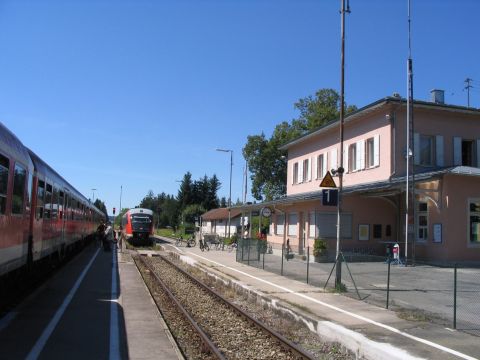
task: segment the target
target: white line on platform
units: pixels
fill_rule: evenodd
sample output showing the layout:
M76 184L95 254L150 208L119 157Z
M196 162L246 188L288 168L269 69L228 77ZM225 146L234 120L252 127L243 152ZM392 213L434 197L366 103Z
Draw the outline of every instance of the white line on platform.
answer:
M411 335L393 327L368 318L364 316L353 313L338 307L297 292L285 287L273 283L263 279L259 278L237 269L225 265L191 252L188 253L190 254L220 266L226 268L267 284L297 296L308 300L331 309L344 314L371 324L392 332L418 342L467 360L479 360L476 358L428 340Z
M116 359L120 359L119 332L118 309L118 296L117 273L117 253L116 249L112 249L112 279L111 292L110 315L110 339L109 358L113 360Z
M40 337L35 344L26 358L28 360L33 360L38 358L45 345L55 328L79 287L85 276L99 252L100 249L97 250L87 265L82 272L72 288L65 298L62 304L57 311L45 329Z

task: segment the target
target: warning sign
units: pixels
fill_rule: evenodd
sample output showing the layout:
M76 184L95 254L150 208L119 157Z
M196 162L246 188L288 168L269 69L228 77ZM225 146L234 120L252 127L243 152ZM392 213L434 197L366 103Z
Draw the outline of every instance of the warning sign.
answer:
M320 187L323 187L336 188L336 185L334 181L330 172L328 170L322 181L320 184Z

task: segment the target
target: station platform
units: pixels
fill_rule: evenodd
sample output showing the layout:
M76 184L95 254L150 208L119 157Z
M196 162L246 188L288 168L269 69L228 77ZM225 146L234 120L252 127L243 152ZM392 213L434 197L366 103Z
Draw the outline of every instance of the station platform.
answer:
M175 345L128 251L118 252L106 252L91 244L16 308L0 319L0 359L54 359L59 358L80 359L181 359L182 355ZM199 248L176 247L171 239L157 238L162 250L173 251L179 254L181 259L234 282L237 286L289 311L328 341L337 341L356 353L360 357L375 359L474 359L480 358L480 348L478 337L429 323L407 321L399 318L395 312L338 294L325 292L320 288L316 287L236 262L235 252L217 251L201 252ZM148 256L157 251L143 251Z
M93 244L86 248L12 311L0 319L0 359L181 359L182 355L176 347L129 253L120 253L115 250L106 252Z
M431 323L403 320L395 312L335 293L327 292L320 288L237 262L235 252L212 250L203 252L198 248L176 247L171 239L158 237L158 242L164 250L170 250L179 253L182 260L200 267L209 272L217 273L220 277L229 279L239 287L243 287L245 292L253 292L258 296L270 299L275 307L281 302L281 307L294 314L326 340L339 342L360 356L371 359L480 359L480 348L478 337Z

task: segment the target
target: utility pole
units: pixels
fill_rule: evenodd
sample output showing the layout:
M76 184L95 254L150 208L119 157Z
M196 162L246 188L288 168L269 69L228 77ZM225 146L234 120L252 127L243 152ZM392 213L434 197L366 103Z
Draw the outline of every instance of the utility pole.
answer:
M345 0L341 0L341 76L340 99L340 154L339 158L340 160L337 172L339 179L339 187L337 209L337 231L336 254L336 267L335 288L341 288L342 267L340 253L341 248L340 244L341 230L341 207L343 183L343 175L344 171L343 162L343 151L344 129L345 102L344 97L344 90L345 48L345 13L350 13L349 0Z
M405 266L407 265L408 255L409 216L410 212L410 196L411 198L413 211L412 212L414 232L412 243L412 254L414 260L415 252L415 241L416 237L415 228L415 184L414 171L415 157L413 139L414 130L413 113L413 63L411 53L411 1L408 0L408 51L409 51L407 63L407 88L408 92L407 99L406 139L406 175L405 198ZM409 182L410 173L411 171L412 178L411 185Z
M466 78L465 81L466 86L463 88L467 90L467 107L470 107L470 88L474 87L471 85L472 79L470 78Z

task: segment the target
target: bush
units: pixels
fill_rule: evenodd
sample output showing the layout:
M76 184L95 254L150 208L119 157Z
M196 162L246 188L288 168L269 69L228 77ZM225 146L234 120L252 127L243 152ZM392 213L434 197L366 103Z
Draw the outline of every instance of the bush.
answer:
M326 240L317 238L314 241L313 255L316 256L321 256L326 254L327 250L327 244Z

